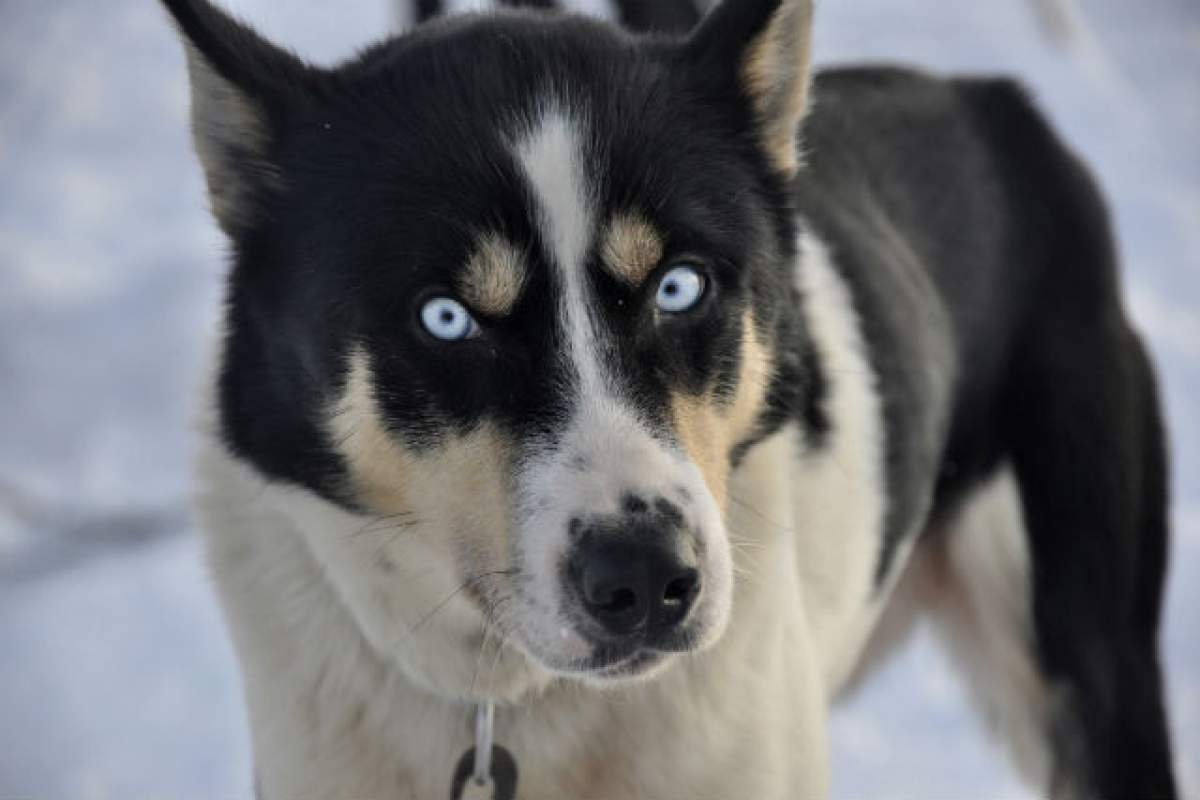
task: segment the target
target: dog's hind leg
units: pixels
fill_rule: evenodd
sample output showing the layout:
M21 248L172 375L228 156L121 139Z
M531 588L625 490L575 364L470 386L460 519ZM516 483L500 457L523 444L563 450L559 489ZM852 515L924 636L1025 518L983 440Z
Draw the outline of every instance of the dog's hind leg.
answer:
M989 720L1006 741L1026 779L1053 798L1171 798L1175 797L1157 651L1157 634L1167 539L1165 455L1153 380L1142 348L1122 321L1086 332L1060 328L1072 324L1060 317L1046 323L1061 329L1038 332L1022 357L1007 409L1012 463L960 508L951 524L933 535L933 614Z
M992 732L1008 750L1011 759L1026 781L1037 789L1055 788L1054 798L1070 797L1055 780L1055 720L1066 701L1063 690L1053 686L1039 666L1033 626L1031 569L1027 539L1016 483L1011 467L1005 466L964 501L951 517L932 527L914 553L905 582L919 587L919 605L924 608L966 682L972 700Z
M950 523L932 532L915 556L913 568L920 571L925 604L993 732L1005 743L1016 766L1031 786L1053 798L1173 798L1174 794L1155 645L1155 630L1162 570L1161 549L1164 538L1161 450L1156 421L1150 420L1146 453L1148 475L1126 476L1144 487L1136 516L1141 527L1105 532L1106 525L1116 521L1117 509L1090 493L1087 500L1056 494L1089 470L1078 463L1073 468L1076 477L1035 478L1006 466L962 505ZM1097 519L1072 521L1058 502L1082 517L1096 511ZM1120 552L1112 537L1121 537L1138 552ZM1113 572L1136 571L1133 586ZM1045 481L1032 495L1025 486L1032 479ZM1045 459L1049 440L1039 451ZM1107 524L1098 514L1111 515Z
M1042 316L1019 355L1007 407L1007 431L1028 533L1033 632L1038 665L1059 704L1054 716L1055 780L1085 796L1171 798L1174 792L1157 649L1158 628L1167 544L1166 459L1153 375L1143 349L1116 309L1098 313L1062 309Z

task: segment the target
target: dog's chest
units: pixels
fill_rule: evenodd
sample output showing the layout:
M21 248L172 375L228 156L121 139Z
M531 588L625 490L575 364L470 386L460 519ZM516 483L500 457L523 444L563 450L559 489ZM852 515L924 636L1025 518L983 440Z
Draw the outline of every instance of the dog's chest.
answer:
M824 734L826 699L798 602L781 610L768 597L740 597L742 613L718 648L685 663L652 682L603 693L556 685L524 705L498 708L495 740L515 756L520 776L517 795L520 800L601 800L652 800L683 797L705 800L751 797L761 800L789 800L824 796L827 787ZM430 702L405 691L375 684L360 699L372 704L364 719L348 712L348 685L339 690L340 701L325 708L293 709L298 715L282 711L257 744L263 771L263 800L296 796L375 796L420 800L448 796L457 762L473 744L469 706ZM781 577L788 552L776 552L761 577L769 583Z
M538 763L529 764L531 779L526 786L530 800L566 797L630 800L682 797L710 800L743 797L788 799L823 796L826 787L824 734L825 700L800 615L785 612L770 620L771 608L752 601L741 626L713 652L689 662L651 684L601 698L584 716L592 723L579 728L579 705L564 706L560 723L573 735L552 741L528 741L529 752L553 753L564 771L549 770L538 776Z

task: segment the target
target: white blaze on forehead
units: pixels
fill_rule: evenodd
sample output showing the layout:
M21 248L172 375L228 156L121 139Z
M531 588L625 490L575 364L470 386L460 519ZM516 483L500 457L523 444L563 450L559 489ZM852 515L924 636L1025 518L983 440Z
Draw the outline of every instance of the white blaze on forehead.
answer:
M620 398L618 377L610 366L614 345L605 339L597 299L589 292L588 259L600 239L596 192L588 183L586 116L548 102L514 136L513 152L523 172L534 207L536 227L558 292L557 315L566 340L562 358L574 376L575 412L553 446L527 463L518 478L519 531L517 537L522 580L516 605L523 608L522 640L547 664L560 665L589 656L592 649L565 614L572 601L563 595L560 566L570 545L567 533L573 517L620 513L622 498L629 493L667 498L681 506L705 554L706 599L694 614L705 623L704 641L720 632L728 613L731 582L730 554L716 503L708 493L698 468L652 436L629 403Z
M599 345L586 288L586 265L596 226L595 200L589 186L584 160L584 128L577 118L556 105L548 105L516 142L516 155L523 170L536 206L538 227L552 265L559 275L561 323L567 334L568 358L577 373L580 393L586 397L602 390L605 385L599 358Z

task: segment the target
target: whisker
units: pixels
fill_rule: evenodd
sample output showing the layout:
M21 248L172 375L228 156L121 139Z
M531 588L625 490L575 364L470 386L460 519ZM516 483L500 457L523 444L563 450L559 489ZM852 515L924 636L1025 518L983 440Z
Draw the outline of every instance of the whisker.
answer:
M513 574L514 570L508 569L482 573L466 580L428 613L424 615L416 625L410 629L410 634L414 634L421 630L430 620L460 594L472 585L488 578Z
M470 693L474 695L476 690L487 645L494 631L499 634L496 641L496 648L498 652L503 650L507 637L503 629L503 621L500 614L506 603L514 599L512 594L501 597L490 605L484 624L484 631L473 674ZM492 675L494 676L495 663L492 664Z
M739 578L749 583L756 584L760 582L762 577L759 571L746 566L734 563L732 568L735 578Z
M489 605L483 620L481 639L473 671L469 694L474 696L478 680L482 659L492 632L492 626L496 611L496 602Z
M767 544L762 542L754 541L743 538L736 538L730 535L729 541L732 548L740 550L763 550L767 548Z
M488 681L489 685L494 685L495 681L495 674L499 661L503 654L504 649L504 645L507 639L507 633L501 630L491 665L489 669Z
M787 525L777 522L754 506L742 499L731 493L729 497L731 501L747 511L759 519L781 531L788 532L795 532L796 529L794 525Z
M364 535L389 531L397 527L408 528L416 526L420 521L413 512L406 511L392 514L371 517L359 528L347 535L346 539L354 539Z
M379 561L385 558L386 551L390 551L392 547L408 529L399 529L394 531L393 535L389 539L378 546L375 552L375 560Z

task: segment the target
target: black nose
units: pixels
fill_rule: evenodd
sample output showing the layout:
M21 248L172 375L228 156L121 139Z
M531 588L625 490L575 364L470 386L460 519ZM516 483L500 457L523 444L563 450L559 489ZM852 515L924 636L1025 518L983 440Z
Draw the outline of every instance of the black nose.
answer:
M570 577L588 614L610 634L623 637L644 630L649 641L667 634L684 620L700 592L701 580L692 548L661 541L645 544L622 537L615 541L596 539L578 544L569 565Z

